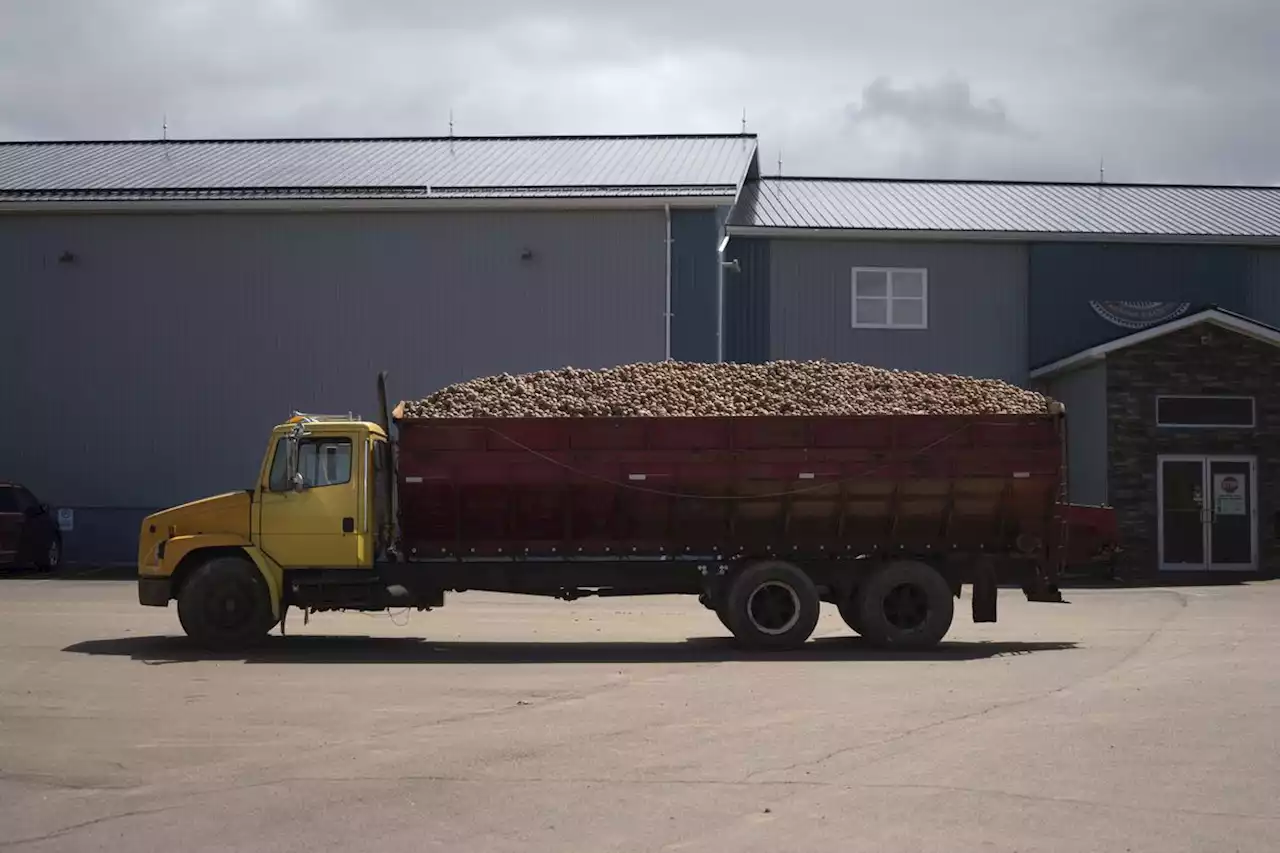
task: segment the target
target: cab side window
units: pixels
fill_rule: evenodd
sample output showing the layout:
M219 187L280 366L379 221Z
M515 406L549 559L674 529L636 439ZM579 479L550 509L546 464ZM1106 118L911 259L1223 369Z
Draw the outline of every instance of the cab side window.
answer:
M305 488L316 488L349 483L351 479L352 443L349 438L303 438L298 443L298 472L302 475ZM269 488L273 491L287 491L292 486L286 481L287 453L287 440L282 438L277 442L270 473Z
M342 438L331 439L308 439L300 442L298 468L303 475L305 484L308 488L338 485L350 482L351 476L352 444L350 439Z

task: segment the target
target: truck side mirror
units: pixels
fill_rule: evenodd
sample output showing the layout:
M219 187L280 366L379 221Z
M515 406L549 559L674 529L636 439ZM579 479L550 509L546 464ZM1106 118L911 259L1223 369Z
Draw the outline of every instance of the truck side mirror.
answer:
M285 481L294 492L301 492L305 487L305 479L303 475L298 469L299 443L297 436L292 434L286 437L285 450L286 456Z

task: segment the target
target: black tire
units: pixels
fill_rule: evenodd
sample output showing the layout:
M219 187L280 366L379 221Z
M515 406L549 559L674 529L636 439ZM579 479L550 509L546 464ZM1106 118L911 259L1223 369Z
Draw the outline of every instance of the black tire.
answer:
M820 610L820 601L817 589L806 573L796 566L780 561L765 561L750 565L735 577L731 584L725 605L718 613L741 645L756 649L791 649L803 645L816 627Z
M862 627L861 616L859 610L859 597L856 592L854 595L838 604L838 609L841 617L848 627L856 633L863 634Z
M62 554L62 545L59 536L53 536L46 547L44 553L35 555L34 564L36 569L42 572L53 572L60 566Z
M726 606L721 606L713 609L720 623L728 630L732 633L733 631L728 618Z
M950 585L936 569L922 562L901 561L887 564L873 572L861 586L855 598L862 635L876 646L895 649L925 649L935 647L949 630L954 616L954 602Z
M178 596L178 615L185 633L199 646L214 651L232 651L251 647L264 639L274 623L268 587L255 565L244 557L227 556L214 558L198 568L182 586Z
M705 593L698 595L698 602L707 609L714 613L724 627L729 628L724 606L723 602L717 604L713 598Z

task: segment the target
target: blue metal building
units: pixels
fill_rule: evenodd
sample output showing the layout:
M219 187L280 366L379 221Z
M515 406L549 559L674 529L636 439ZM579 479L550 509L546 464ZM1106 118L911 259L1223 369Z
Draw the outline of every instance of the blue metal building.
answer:
M1280 367L1280 190L1271 188L913 181L760 177L754 136L657 136L0 143L0 272L10 333L0 338L0 360L19 367L0 380L0 477L26 482L46 500L75 511L66 549L73 560L130 560L139 518L154 508L243 485L252 478L266 429L292 410L373 410L373 376L389 368L396 396L416 396L477 375L572 365L590 367L666 358L709 361L823 358L996 378L1043 388L1068 405L1071 499L1116 505L1137 569L1272 569L1280 558Z
M1068 405L1070 497L1077 502L1116 505L1134 571L1280 568L1280 449L1273 440L1280 432L1280 188L763 178L748 183L729 221L727 254L742 270L725 284L727 357L734 360L823 357L895 368L959 373L1039 386ZM1250 417L1217 423L1206 413L1194 424L1172 424L1157 411L1157 397L1212 412L1225 400L1252 401ZM1253 496L1237 507L1249 524L1216 513L1216 487L1223 477L1234 477ZM1195 353L1185 342L1193 333L1208 342Z

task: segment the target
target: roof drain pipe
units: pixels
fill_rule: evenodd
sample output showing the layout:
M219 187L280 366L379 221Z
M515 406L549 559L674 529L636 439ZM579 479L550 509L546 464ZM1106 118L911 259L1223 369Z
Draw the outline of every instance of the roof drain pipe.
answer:
M727 265L725 261L725 254L730 238L726 233L717 246L716 309L716 363L724 363L725 270Z
M665 225L665 310L664 314L665 330L664 360L671 361L672 317L672 242L671 219L671 208L669 203L664 205Z

